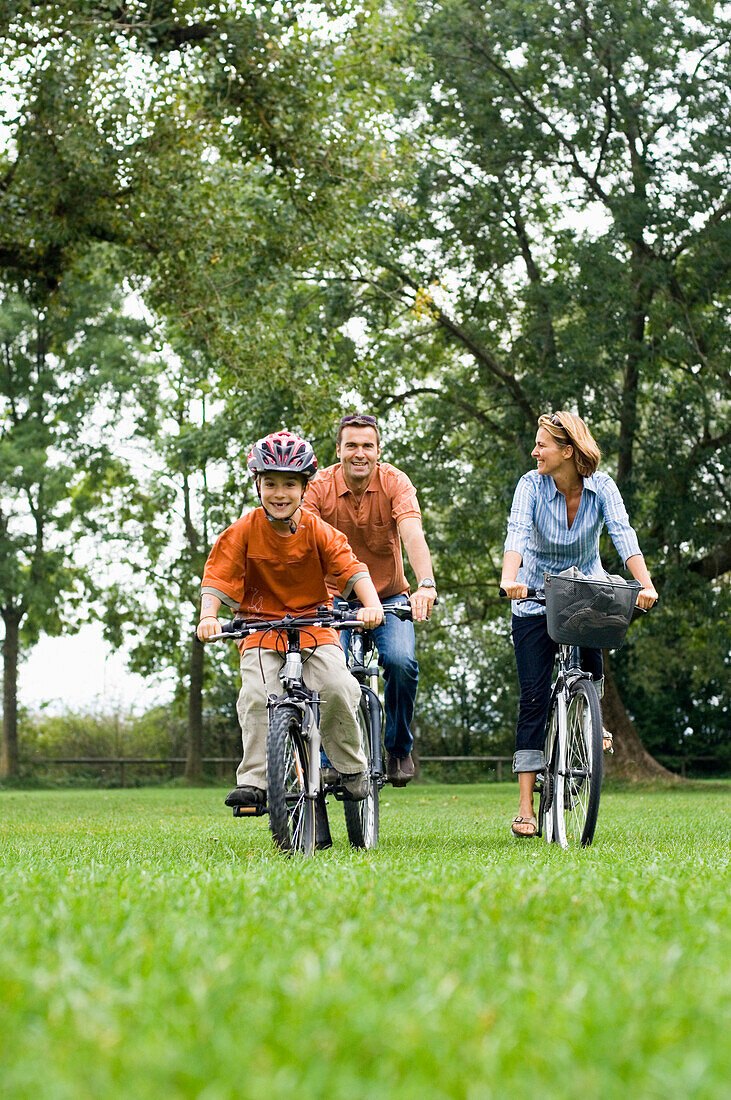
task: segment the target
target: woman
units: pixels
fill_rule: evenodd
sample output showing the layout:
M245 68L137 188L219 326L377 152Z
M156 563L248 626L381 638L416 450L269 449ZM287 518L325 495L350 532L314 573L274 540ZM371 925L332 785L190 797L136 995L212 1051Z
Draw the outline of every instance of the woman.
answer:
M658 598L616 483L608 475L596 472L602 453L583 420L567 411L539 417L534 456L538 468L524 475L517 485L510 513L500 585L514 602L527 596L528 587L543 587L543 572L556 573L575 565L586 576L605 577L599 554L599 536L605 523L628 571L642 586L636 601L644 609L650 608ZM512 634L520 687L520 699L513 770L519 777L519 810L511 825L514 836L533 837L538 833L533 801L536 773L544 764L543 746L551 679L557 644L548 636L545 608L538 603L513 603ZM602 679L602 650L581 649L581 666L597 680Z

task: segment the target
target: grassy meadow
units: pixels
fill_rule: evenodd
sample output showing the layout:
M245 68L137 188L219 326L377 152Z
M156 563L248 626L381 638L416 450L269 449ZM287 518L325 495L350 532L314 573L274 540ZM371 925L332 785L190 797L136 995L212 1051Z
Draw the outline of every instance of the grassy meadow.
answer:
M496 784L477 786L424 785L382 792L381 847L367 854L348 849L340 805L330 805L335 846L307 861L286 859L272 849L265 821L229 817L220 789L0 792L0 1088L5 1099L172 1098L433 1098L718 1097L730 1094L729 784L694 784L680 790L608 790L603 796L596 842L590 850L561 852L540 841L518 842L508 834L518 788Z

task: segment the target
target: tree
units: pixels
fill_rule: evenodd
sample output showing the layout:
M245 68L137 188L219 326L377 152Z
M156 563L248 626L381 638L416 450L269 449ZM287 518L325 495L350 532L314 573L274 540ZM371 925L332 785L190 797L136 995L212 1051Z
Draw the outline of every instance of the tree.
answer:
M362 392L394 422L419 426L404 436L436 520L442 586L456 592L465 619L491 619L500 607L486 589L498 575L506 514L513 486L527 465L537 414L547 408L573 407L590 420L617 478L663 593L652 633L654 654L630 641L636 672L625 658L613 663L621 690L632 693L647 661L661 696L674 692L666 646L696 653L696 690L710 700L714 690L701 671L729 661L717 635L710 638L690 612L678 623L677 609L697 603L717 622L728 612L729 529L729 250L731 215L727 154L731 134L728 15L701 2L614 0L523 3L438 0L413 8L413 50L398 78L401 127L415 153L393 180L389 197L380 192L370 204L371 247L356 258L338 252L320 278L324 311L338 308L341 323L368 325L367 358L352 348L362 367ZM616 697L619 749L631 717ZM619 751L627 772L643 770L639 758ZM431 470L447 471L441 489ZM607 544L606 564L618 564Z
M63 290L42 304L7 289L0 302L0 609L4 624L4 712L0 775L16 775L18 766L17 731L17 667L22 650L35 642L42 631L53 636L84 614L81 603L100 587L85 561L84 537L98 535L95 512L104 496L123 491L127 478L123 464L113 456L110 442L125 403L124 394L137 369L144 326L121 315L120 299L107 272L95 266L92 254L84 265L67 274Z

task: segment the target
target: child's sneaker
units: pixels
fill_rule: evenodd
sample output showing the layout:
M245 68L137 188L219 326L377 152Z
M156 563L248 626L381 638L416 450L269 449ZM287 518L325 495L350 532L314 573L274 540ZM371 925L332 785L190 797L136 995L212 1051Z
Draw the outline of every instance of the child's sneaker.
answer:
M238 786L229 793L225 800L225 805L232 807L239 806L263 806L266 802L266 791L260 788L247 785Z

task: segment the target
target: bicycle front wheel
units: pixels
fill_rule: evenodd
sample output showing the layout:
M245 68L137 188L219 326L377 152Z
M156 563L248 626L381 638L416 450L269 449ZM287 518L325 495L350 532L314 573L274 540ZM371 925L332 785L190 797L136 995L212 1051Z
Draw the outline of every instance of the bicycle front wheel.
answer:
M369 777L369 787L368 794L364 800L357 802L343 801L343 805L347 831L350 843L354 848L371 849L377 847L379 832L379 788L377 780L373 774L373 765L374 749L381 736L380 714L366 692L362 689L358 715L361 743L367 759L367 770Z
M285 705L274 709L270 714L267 742L267 795L270 829L275 842L281 850L309 856L313 853L315 841L315 801L306 797L309 771L309 744L302 735L302 715L297 707Z
M543 835L547 843L558 842L558 830L556 824L556 812L555 787L558 768L559 739L558 734L558 705L555 695L552 700L551 708L547 725L547 734L544 747L545 759L544 773L542 779L538 811L538 830L539 836Z
M567 708L567 722L565 752L559 762L554 790L555 820L559 842L563 846L587 846L592 843L596 826L602 783L603 759L601 713L598 695L593 682L584 679L575 681L570 690Z

